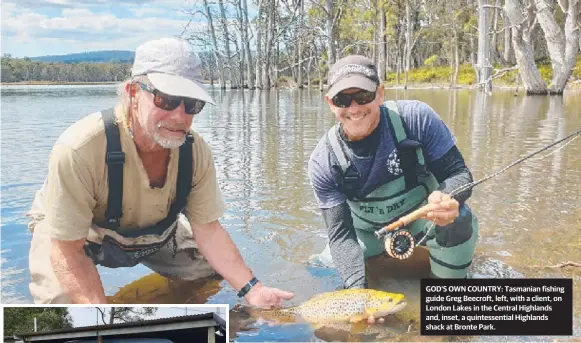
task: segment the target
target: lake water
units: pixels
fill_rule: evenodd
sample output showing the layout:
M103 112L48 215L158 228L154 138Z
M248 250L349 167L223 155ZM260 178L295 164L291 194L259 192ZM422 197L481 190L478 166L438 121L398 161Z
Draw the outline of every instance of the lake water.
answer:
M307 162L311 151L335 120L319 91L275 90L263 92L245 91L213 91L218 106L209 106L194 119L194 126L212 147L220 184L229 209L221 222L237 244L250 267L265 284L293 291L298 295L288 304L297 304L318 293L336 289L340 283L335 271L305 266L306 259L325 248L325 230L307 176ZM581 260L581 138L561 149L551 149L476 187L469 202L478 215L480 222L480 236L472 269L475 277L547 277L570 278L574 280L575 335L579 336L581 329L581 267L547 268L561 262ZM53 144L67 126L89 113L113 106L116 101L114 85L99 86L2 86L1 119L1 216L2 303L31 303L32 299L29 293L28 252L31 238L24 215L31 205L35 191L41 186L47 171L48 155ZM496 92L490 96L467 90L386 90L386 99L418 99L426 102L434 108L451 129L475 179L480 179L533 151L581 128L581 92L568 91L563 97L516 97L512 91ZM141 265L130 269L99 268L107 295L113 297L125 292L120 301L128 303L196 302L197 288L174 287ZM402 282L386 281L391 290L404 292L410 299L410 305L383 328L359 338L366 340L440 340L435 337L419 337L419 279ZM275 326L255 325L234 313L231 317L231 337L239 342L270 340L299 341L346 339L338 332L326 333L316 332L308 325ZM205 302L236 304L237 299L233 290L223 282L205 284ZM471 337L463 340L496 340L500 337ZM508 337L523 340L548 339L539 337Z

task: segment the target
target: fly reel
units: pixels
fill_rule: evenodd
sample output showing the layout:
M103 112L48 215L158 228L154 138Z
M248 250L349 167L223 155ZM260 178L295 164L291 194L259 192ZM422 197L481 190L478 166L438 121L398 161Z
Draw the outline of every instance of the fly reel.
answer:
M387 254L391 257L396 259L403 260L409 258L413 254L415 246L415 240L411 233L407 230L403 229L399 229L390 233L386 235L384 243Z

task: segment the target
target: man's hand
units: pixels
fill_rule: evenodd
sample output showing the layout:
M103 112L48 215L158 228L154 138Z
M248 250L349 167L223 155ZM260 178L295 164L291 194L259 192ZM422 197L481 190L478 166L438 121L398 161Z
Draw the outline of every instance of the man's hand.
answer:
M431 193L428 199L428 203L432 206L432 210L425 215L424 218L434 222L437 226L445 226L450 224L454 222L459 215L459 204L457 200L451 198L450 196L439 191L435 191Z
M264 308L282 307L282 301L292 299L295 295L294 293L281 290L276 288L272 288L264 286L261 282L259 282L251 288L251 290L246 294L244 298L249 304L257 307Z

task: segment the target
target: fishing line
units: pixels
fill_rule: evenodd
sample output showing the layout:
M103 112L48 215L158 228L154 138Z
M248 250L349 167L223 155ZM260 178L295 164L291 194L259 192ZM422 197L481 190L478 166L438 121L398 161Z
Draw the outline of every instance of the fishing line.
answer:
M543 159L554 154L563 149L574 141L578 138L581 137L581 135L579 135L573 138L568 142L554 151L545 155L532 159L534 161Z
M458 188L450 193L450 197L453 197L464 191L474 187L479 184L484 182L502 173L512 167L519 164L528 159L568 139L574 136L581 134L581 129L567 136L536 151L526 156L519 159L502 169L492 174L481 179L465 185ZM550 155L546 155L541 158L549 156Z
M539 159L542 159L558 151L566 146L579 137L578 135L581 135L581 129L565 137L519 159L502 169L488 176L486 176L478 180L459 187L450 193L449 196L453 197L486 181L502 173L512 167L519 164L528 159L550 148L563 142L570 138L573 138L564 145L555 151L549 154L540 157ZM433 221L429 228L424 236L417 244L418 245L422 244L429 234L435 225Z

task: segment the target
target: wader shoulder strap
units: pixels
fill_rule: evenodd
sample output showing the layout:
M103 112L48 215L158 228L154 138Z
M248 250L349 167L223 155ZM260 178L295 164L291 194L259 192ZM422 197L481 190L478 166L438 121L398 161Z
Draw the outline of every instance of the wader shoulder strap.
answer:
M179 160L178 165L178 171L176 195L176 201L171 206L168 217L175 216L185 208L189 194L190 194L192 186L193 174L193 147L194 139L191 133L187 133L185 143L180 146Z
M107 209L105 215L107 223L112 229L118 229L122 215L123 181L123 167L125 160L125 154L122 150L121 145L119 129L113 109L108 109L101 112L103 118L106 138L106 162L108 170L108 180L109 188Z
M355 167L348 158L343 146L339 140L339 128L338 124L329 129L327 136L329 144L335 156L337 157L342 174L340 187L348 199L353 199L355 191L359 181L359 174Z
M193 176L193 146L194 138L189 132L186 136L186 142L180 146L179 150L178 173L176 184L176 199L171 205L167 216L152 227L140 230L140 233L156 232L158 234L171 226L177 219L178 214L182 212L187 203L187 199L191 191Z
M399 113L397 102L392 100L385 102L385 110L384 114L387 125L395 138L401 165L404 175L407 189L415 187L418 183L418 174L425 175L427 171L422 150L422 146L420 142L410 139L406 125L403 119Z
M385 103L388 110L389 115L388 117L390 125L393 130L392 132L397 139L398 147L409 148L411 147L416 148L421 147L421 143L410 139L409 136L408 129L405 123L399 113L399 110L396 101L391 100ZM416 154L419 164L425 165L424 157L421 149L416 149Z
M386 122L391 130L396 140L397 145L406 139L407 137L406 131L404 127L403 123L399 114L399 109L397 105L396 101L391 100L384 103L387 110Z
M339 141L338 125L334 125L328 132L327 136L328 140L333 152L338 160L340 167L344 175L351 163L348 159Z

